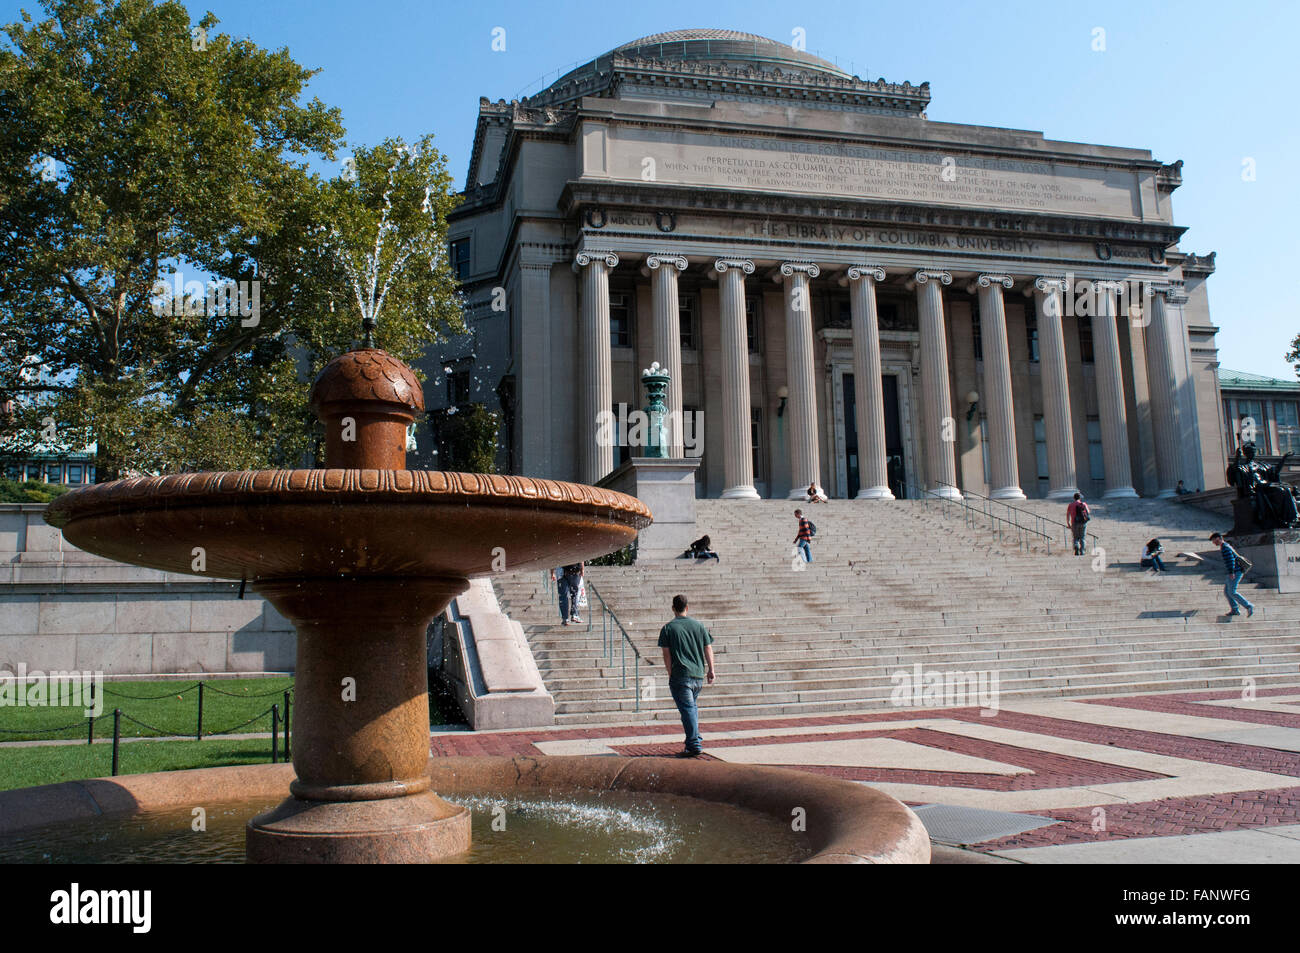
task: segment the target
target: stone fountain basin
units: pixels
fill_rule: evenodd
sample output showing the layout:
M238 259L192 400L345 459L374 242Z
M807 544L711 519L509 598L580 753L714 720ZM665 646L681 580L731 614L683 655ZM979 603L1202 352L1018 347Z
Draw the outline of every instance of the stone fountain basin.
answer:
M802 809L811 854L805 863L930 863L930 842L924 827L914 813L895 798L859 784L787 769L658 758L621 758L601 756L440 757L431 759L429 770L432 786L443 794L472 793L511 796L587 794L605 791L678 795L755 810L783 825L792 823L798 809ZM110 817L252 799L274 799L287 794L294 767L285 764L200 769L87 780L0 792L0 834L12 834L38 826L100 816Z
M497 572L554 566L626 547L651 520L650 509L633 497L596 487L526 477L431 471L347 469L300 469L201 473L125 479L70 492L49 505L44 517L79 548L108 558L164 571L228 579L357 576L466 578Z

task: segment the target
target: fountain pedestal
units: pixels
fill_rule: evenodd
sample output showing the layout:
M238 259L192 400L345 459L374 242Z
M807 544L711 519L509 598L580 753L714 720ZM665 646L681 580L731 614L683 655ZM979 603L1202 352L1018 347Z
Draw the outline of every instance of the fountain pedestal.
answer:
M429 792L429 711L424 637L428 622L469 585L465 577L437 578L278 579L253 586L296 626L298 642L292 797L249 823L247 847L249 861L370 863L375 862L425 862L469 849L470 813Z

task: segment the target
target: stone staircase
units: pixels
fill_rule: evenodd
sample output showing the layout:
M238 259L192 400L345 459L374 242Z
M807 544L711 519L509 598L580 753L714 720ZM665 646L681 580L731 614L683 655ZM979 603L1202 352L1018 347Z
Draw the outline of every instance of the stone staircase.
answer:
M800 568L793 556L795 502L700 500L697 525L711 536L722 562L674 562L588 569L588 580L610 605L642 655L640 712L630 651L624 688L617 634L612 666L602 656L601 615L594 597L588 626L563 627L538 571L496 578L501 605L525 630L548 689L555 697L557 722L598 722L676 719L656 642L674 594L683 592L714 636L719 682L700 695L704 719L805 714L888 708L898 673L921 663L926 672L997 672L1000 697L1111 694L1145 691L1239 688L1248 677L1259 687L1296 682L1300 661L1300 598L1244 583L1241 591L1260 608L1252 619L1226 620L1221 561L1206 537L1223 526L1220 516L1170 501L1098 501L1090 527L1107 557L1076 557L1054 544L1052 556L1003 541L953 508L913 501L878 502L838 501L803 508L818 526L813 563ZM1140 547L1153 535L1162 539L1172 572L1157 577L1136 568ZM1030 500L1016 505L1060 521L1064 505ZM1204 564L1174 557L1179 550L1200 553Z

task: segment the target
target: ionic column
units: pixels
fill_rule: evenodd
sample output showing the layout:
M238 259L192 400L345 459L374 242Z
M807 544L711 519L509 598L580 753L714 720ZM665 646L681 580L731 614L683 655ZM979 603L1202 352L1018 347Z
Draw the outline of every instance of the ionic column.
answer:
M1174 365L1173 342L1168 319L1165 296L1169 289L1167 285L1147 284L1145 293L1150 299L1150 321L1145 330L1149 396L1151 408L1159 498L1173 498L1182 458L1179 442L1178 410L1176 400L1178 381Z
M799 499L806 495L808 485L819 483L820 466L817 427L816 388L811 301L809 281L821 273L817 263L802 261L786 261L780 267L780 273L784 278L784 296L786 317L787 373L790 394L787 413L790 420L790 454L792 486L788 498Z
M579 321L580 376L578 383L578 422L579 474L581 482L594 484L613 470L614 440L607 439L609 427L601 427L602 413L612 412L611 348L608 275L611 268L616 267L620 259L612 252L578 252L574 267L582 272L582 288Z
M855 265L848 268L847 276L850 285L858 451L860 488L856 499L895 499L888 485L882 385L882 375L875 282L885 279L885 269L875 265Z
M926 471L931 490L935 495L952 499L962 499L956 487L955 428L950 393L945 321L940 284L951 284L951 273L934 270L918 270L915 275L919 308L920 370L923 410L921 421L926 461Z
M1039 337L1040 363L1044 424L1049 474L1048 500L1069 500L1078 492L1067 369L1061 320L1063 313L1062 295L1068 291L1065 279L1039 277L1035 282Z
M1113 281L1096 281L1094 285L1095 308L1092 320L1096 376L1106 484L1104 498L1136 498L1137 494L1132 485L1127 423L1116 313L1116 293L1120 283Z
M678 274L687 267L688 261L681 255L656 255L647 256L646 264L652 275L653 348L651 357L669 372L670 378L665 397L668 451L669 458L681 458L684 454L681 414L682 371Z
M755 270L754 262L746 260L718 259L713 266L720 283L720 310L724 476L724 489L721 495L723 499L760 499L753 485L749 366L744 285L744 277Z
M1018 471L1010 365L1003 295L1003 288L1011 288L1015 282L1010 276L999 274L980 274L978 279L986 413L989 425L991 481L990 499L1026 499L1018 483Z

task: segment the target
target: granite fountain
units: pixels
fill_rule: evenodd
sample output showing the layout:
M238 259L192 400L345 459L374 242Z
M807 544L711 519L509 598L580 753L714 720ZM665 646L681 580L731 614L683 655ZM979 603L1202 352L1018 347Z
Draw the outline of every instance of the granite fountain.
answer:
M429 622L503 554L509 571L552 567L621 549L652 521L650 510L634 497L597 487L533 478L406 469L407 428L424 410L420 383L407 366L379 348L364 346L328 363L314 383L310 405L325 429L325 469L193 473L125 479L70 492L48 507L46 519L83 550L134 565L246 582L296 626L297 650L292 765L220 768L106 779L0 793L0 834L68 818L158 810L212 800L288 796L246 824L246 859L252 862L428 862L460 854L470 848L470 812L436 793L549 794L619 792L636 796L674 795L757 810L786 832L794 816L808 826L808 859L826 862L928 862L930 845L916 816L895 799L857 784L780 769L650 758L568 757L431 758L425 635Z

